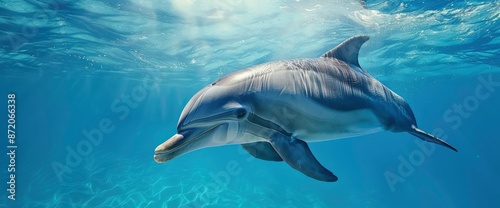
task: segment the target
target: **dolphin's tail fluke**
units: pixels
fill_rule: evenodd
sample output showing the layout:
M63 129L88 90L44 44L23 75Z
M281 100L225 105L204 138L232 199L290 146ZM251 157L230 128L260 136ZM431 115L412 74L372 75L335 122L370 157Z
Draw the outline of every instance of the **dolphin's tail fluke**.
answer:
M446 147L455 151L456 152L458 152L458 150L453 147L449 144L442 140L420 129L419 130L416 126L412 126L412 129L408 132L411 134L425 141L435 143Z

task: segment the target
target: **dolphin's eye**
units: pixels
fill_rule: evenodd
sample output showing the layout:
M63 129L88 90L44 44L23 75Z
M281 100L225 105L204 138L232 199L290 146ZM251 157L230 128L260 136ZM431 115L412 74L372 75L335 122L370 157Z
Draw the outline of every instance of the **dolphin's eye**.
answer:
M246 116L247 112L248 111L244 108L240 108L236 110L236 118L239 119L244 118Z

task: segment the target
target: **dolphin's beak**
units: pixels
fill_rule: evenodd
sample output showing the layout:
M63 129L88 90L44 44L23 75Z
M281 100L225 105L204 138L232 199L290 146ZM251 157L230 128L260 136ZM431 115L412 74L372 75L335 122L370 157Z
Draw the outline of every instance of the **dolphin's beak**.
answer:
M173 151L179 147L177 144L184 138L184 136L180 134L176 134L158 146L156 147L155 151L154 160L159 163L162 163L172 159L170 152Z
M166 162L178 156L194 150L199 149L205 147L200 145L200 142L203 142L203 137L213 130L222 124L218 124L210 128L204 130L200 128L193 128L186 130L179 131L179 132L155 148L154 160L159 163Z

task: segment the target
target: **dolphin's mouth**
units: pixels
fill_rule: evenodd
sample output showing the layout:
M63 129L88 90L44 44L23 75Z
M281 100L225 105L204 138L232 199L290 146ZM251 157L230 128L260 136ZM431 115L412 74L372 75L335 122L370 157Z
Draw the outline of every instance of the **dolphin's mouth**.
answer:
M189 136L192 132L187 132L183 134L176 134L155 148L154 160L159 163L163 163L168 161L181 154L178 154L178 150L184 147L189 144L190 144L198 138L204 135L208 132L212 130L221 125L221 123L210 128L191 137ZM186 140L184 135L186 134L187 138Z
M154 156L154 160L159 163L162 163L172 159L169 153L179 148L180 147L184 146L184 145L176 147L177 148L170 149L168 149L181 141L184 137L184 136L180 134L176 134L170 138L163 143L156 147Z

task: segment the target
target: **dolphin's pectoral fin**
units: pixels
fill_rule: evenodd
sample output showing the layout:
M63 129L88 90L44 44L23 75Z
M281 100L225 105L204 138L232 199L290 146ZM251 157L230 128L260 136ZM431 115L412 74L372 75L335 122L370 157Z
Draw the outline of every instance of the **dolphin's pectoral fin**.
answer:
M330 182L334 182L338 180L336 176L320 164L316 159L310 150L306 142L303 141L290 136L286 136L280 133L275 133L269 139L272 146L285 162L295 169L300 171L306 175L313 178L318 180Z
M416 126L412 126L412 129L409 133L420 138L421 139L425 141L435 143L444 146L457 152L459 151L453 147L449 144L442 140L420 129L419 130Z
M256 158L269 161L284 161L269 142L253 142L255 143L251 143L241 144L243 148L253 156Z

